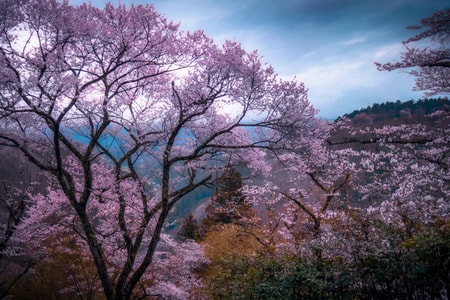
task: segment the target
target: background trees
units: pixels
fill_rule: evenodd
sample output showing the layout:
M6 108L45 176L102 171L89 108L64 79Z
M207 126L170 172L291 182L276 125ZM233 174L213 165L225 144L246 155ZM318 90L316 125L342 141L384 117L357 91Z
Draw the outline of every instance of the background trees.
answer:
M152 262L161 232L171 208L186 195L211 181L216 169L246 161L264 172L263 149L275 152L307 142L310 123L316 112L308 101L304 86L299 83L278 80L272 69L263 65L256 52L246 53L237 43L227 42L220 48L200 32L188 33L179 32L177 26L168 22L150 6L115 6L108 4L102 11L87 4L75 7L54 0L13 2L2 0L1 6L5 8L1 21L0 54L0 95L1 145L18 149L47 176L50 183L48 191L33 198L35 204L22 228L23 233L37 228L44 237L50 231L76 232L82 249L88 249L95 264L105 295L109 299L129 299Z
M445 110L439 110L423 117L420 121L408 119L399 126L396 119L380 128L379 124L359 127L345 121L336 123L328 135L319 135L324 138L301 152L289 151L282 156L283 164L275 168L267 185L243 188L251 201L258 199L270 206L271 211L256 239L275 246L269 253L263 246L258 254L250 258L239 257L222 263L221 268L233 272L227 279L229 285L258 299L300 298L304 299L329 298L404 298L419 299L429 297L446 300L450 273L448 257L450 246L448 242L450 210L448 190L449 175L448 164L450 155L449 140L449 113ZM214 282L205 281L206 286L214 286ZM276 180L282 174L287 176Z

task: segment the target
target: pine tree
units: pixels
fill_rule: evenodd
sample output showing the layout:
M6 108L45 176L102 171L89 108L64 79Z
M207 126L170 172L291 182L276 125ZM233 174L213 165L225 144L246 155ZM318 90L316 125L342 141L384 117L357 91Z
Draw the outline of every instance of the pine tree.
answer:
M241 189L243 186L242 177L239 171L234 167L227 167L224 171L220 178L217 179L216 191L214 193L211 199L211 204L206 209L206 216L202 222L201 231L204 235L213 228L219 225L233 223L243 225L246 221L252 217L251 207L246 198L242 193Z
M196 219L194 218L192 214L189 214L187 218L185 218L185 220L178 234L182 237L186 239L189 239L198 240L200 236L199 231L199 227L198 227Z

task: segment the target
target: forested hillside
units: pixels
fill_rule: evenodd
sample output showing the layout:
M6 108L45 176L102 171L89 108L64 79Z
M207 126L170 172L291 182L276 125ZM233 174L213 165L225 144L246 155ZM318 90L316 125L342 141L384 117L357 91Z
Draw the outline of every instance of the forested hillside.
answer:
M394 125L395 124L419 123L424 120L425 116L433 113L438 110L449 111L450 109L450 101L446 98L440 98L432 99L411 100L404 102L399 101L391 102L376 103L364 109L356 110L350 113L344 115L338 119L346 118L352 121L352 125L361 127L370 125L371 126L380 126L388 124Z
M356 110L340 117L335 121L338 123L345 121L345 126L340 125L335 128L333 133L328 140L331 149L347 147L355 150L368 149L372 149L372 151L377 151L378 144L374 142L370 143L370 137L368 132L363 131L355 132L354 128L366 129L367 127L380 128L384 126L391 126L404 124L413 125L411 124L427 126L431 132L437 127L447 126L438 120L442 117L438 115L431 117L429 116L437 111L450 112L450 100L443 98L429 99L412 100L404 102L387 102L377 103L364 109ZM204 189L199 193L190 196L178 203L176 213L173 214L172 220L187 217L197 205L206 206L202 203L208 200L214 189L214 185L208 189ZM352 205L366 207L374 203L371 201L362 201L358 197L347 200L352 202ZM288 180L281 175L276 179L281 186L284 181L288 189ZM263 183L263 178L254 178L252 182ZM180 221L172 223L172 226L180 226ZM200 211L196 212L202 218L204 214ZM242 167L241 172L248 174ZM373 137L379 137L373 132ZM254 210L260 210L259 206ZM348 128L350 123L352 128Z

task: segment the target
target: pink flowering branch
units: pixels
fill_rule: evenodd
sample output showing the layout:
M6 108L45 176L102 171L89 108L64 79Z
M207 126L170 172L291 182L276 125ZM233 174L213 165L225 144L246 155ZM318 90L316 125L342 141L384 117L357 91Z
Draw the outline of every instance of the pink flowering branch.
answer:
M377 69L381 71L391 71L399 69L405 69L409 73L416 76L416 85L415 89L427 91L425 95L444 94L448 94L450 90L450 51L449 49L450 35L449 25L450 21L450 9L445 9L435 13L431 16L422 20L421 25L407 27L410 29L424 29L422 32L404 42L406 51L401 54L401 61L392 63L383 63L376 62ZM418 42L424 42L428 45L424 48L420 48L414 44Z

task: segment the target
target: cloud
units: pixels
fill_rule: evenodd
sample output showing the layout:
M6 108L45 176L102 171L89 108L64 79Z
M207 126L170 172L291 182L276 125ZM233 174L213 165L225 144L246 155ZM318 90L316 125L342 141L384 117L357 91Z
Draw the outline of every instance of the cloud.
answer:
M382 45L381 45L374 49L373 56L372 54L373 61L379 62L381 63L391 61L397 59L399 59L400 55L400 53L405 51L404 45L399 42L397 43Z
M367 65L360 61L337 61L331 64L312 66L307 68L301 72L296 74L296 78L304 82L310 91L311 99L316 104L328 104L335 101L345 95L347 91L360 87L373 87L373 80L371 80L367 73Z
M406 100L419 98L422 94L411 91L414 84L414 78L406 74L399 72L381 72L377 70L373 62L373 58L382 59L386 59L393 55L398 54L401 47L397 45L387 45L379 48L372 49L368 48L356 55L338 56L333 58L326 64L323 63L311 64L295 75L298 80L304 82L309 91L309 98L313 105L320 110L320 116L328 118L333 118L370 105L374 102L380 103L385 101ZM288 79L287 75L282 77Z
M367 38L363 37L356 37L351 39L343 41L339 44L346 46L348 46L363 43L367 41Z

